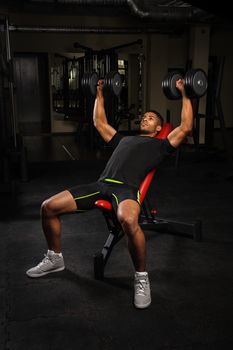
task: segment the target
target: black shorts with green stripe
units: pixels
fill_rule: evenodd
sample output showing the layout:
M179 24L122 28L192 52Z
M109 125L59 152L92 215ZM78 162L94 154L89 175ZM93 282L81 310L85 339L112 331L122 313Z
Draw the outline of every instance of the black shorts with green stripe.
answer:
M83 211L91 209L95 207L95 202L100 199L102 199L110 201L115 209L116 209L119 203L127 199L131 199L134 200L140 204L140 195L139 190L135 188L127 185L119 181L114 180L110 179L106 179L103 181L97 181L92 183L80 185L67 189L72 195L75 201L77 206L77 210Z

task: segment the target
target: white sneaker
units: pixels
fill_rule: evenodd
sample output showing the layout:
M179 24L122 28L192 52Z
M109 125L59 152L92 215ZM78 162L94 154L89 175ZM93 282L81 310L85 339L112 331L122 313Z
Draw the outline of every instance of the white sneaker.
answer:
M55 272L61 271L65 269L64 260L62 254L57 254L52 251L48 250L46 255L45 253L44 255L44 259L36 266L26 271L26 274L30 277L40 277L50 273Z
M150 284L147 272L143 275L139 275L136 271L135 275L134 284L134 304L136 308L141 308L139 309L147 308L151 303L151 297Z

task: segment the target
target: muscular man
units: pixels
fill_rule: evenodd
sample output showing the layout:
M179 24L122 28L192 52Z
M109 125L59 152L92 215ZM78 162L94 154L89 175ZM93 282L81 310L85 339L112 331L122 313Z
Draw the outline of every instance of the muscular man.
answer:
M88 210L95 207L95 201L99 199L106 199L111 200L119 221L127 238L128 247L135 270L134 291L134 305L138 308L147 308L151 302L150 284L146 267L146 251L145 236L138 222L140 211L140 194L138 190L141 182L149 171L155 167L167 156L177 148L191 131L193 123L193 114L191 101L186 97L183 80L177 80L176 86L181 92L182 98L181 123L163 140L155 138L156 134L161 130L163 122L161 115L155 111L149 111L144 114L140 124L140 134L135 136L122 136L108 123L104 109L103 82L99 80L93 114L94 125L102 137L114 150L106 166L99 179L95 182L74 187L57 194L46 200L42 203L41 210L42 227L48 246L48 251L43 260L37 265L26 272L29 277L40 277L52 272L62 271L65 267L61 247L61 226L60 215Z

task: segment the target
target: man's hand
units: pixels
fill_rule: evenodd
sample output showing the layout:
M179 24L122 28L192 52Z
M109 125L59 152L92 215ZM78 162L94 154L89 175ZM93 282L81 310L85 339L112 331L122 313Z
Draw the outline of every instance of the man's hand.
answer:
M104 81L102 80L98 80L97 87L97 95L101 97L103 96L103 91Z
M176 87L180 92L183 98L184 97L186 96L184 85L184 80L182 79L180 79L176 81Z

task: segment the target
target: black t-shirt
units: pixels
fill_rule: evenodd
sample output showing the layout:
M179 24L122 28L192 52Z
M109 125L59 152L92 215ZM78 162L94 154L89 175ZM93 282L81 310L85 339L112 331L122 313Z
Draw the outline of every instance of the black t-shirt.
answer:
M104 170L100 176L99 180L103 181L105 179L112 179L123 182L125 184L139 188L140 184L147 174L159 164L165 157L174 152L175 148L169 143L168 139L159 139L147 136L124 136L118 133L116 133L108 144L115 149L110 158Z

